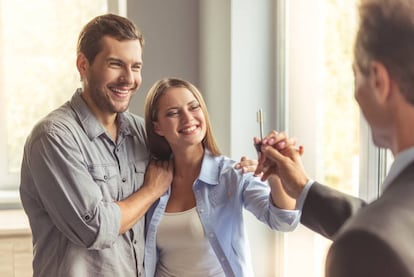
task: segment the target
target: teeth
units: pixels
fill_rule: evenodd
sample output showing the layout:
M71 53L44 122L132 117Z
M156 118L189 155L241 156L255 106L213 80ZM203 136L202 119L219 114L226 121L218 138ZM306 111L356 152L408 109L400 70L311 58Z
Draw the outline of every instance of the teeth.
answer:
M112 88L113 91L117 93L124 94L126 94L130 91L128 90L123 90L115 88Z
M182 129L182 132L188 133L194 131L196 128L196 126L191 126L191 127L184 129Z

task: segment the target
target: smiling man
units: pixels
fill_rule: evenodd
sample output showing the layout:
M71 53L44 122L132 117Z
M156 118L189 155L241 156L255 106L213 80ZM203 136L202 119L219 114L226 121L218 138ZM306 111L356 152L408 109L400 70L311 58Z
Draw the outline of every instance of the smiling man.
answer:
M82 88L77 89L71 100L49 114L36 125L26 142L22 164L20 192L22 203L30 222L34 245L33 271L35 276L143 276L144 216L151 204L165 192L172 179L172 170L168 161L158 165L150 164L146 170L149 154L145 141L145 130L142 118L127 112L130 101L141 84L142 53L143 41L142 35L131 21L119 16L109 14L93 18L81 31L78 42L77 66L82 82Z

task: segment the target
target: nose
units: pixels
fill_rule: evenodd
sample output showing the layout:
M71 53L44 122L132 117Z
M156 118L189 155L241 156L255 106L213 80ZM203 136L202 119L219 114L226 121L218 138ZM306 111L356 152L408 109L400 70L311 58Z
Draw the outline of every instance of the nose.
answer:
M181 114L181 120L186 123L187 122L191 122L193 118L192 112L187 109L183 109L182 113Z
M126 83L130 84L134 82L134 73L131 69L127 68L125 68L122 72L119 78L119 79L122 83Z

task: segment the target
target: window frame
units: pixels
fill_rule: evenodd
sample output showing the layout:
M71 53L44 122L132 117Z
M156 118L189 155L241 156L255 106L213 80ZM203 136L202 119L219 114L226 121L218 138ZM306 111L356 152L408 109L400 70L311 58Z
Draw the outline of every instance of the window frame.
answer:
M0 153L2 153L0 156L0 210L3 209L20 208L21 206L19 193L20 175L20 171L16 172L9 172L9 162L8 158L9 154L9 150L7 144L8 140L7 133L7 122L6 105L7 105L4 93L0 93ZM114 13L123 16L127 16L127 0L107 0L108 13ZM5 69L3 65L0 62L0 84L4 84L4 74L2 74ZM2 48L2 44L0 44L0 53L3 53ZM0 27L0 38L2 31Z
M290 6L292 0L274 0L276 9L274 15L278 18L276 29L276 41L275 45L276 57L275 65L276 69L276 101L274 104L278 113L276 125L279 130L286 130L290 134L292 120L294 120L289 111L289 106L291 98L288 92L290 91L289 81L290 63L287 61L290 54L289 49L290 36L294 35L289 29ZM374 145L372 140L369 126L360 112L360 142L355 142L360 144L359 186L358 196L369 202L376 199L380 194L380 187L388 171L390 165L387 164L390 153L384 149L380 149ZM284 276L289 277L287 271L295 261L294 257L287 257L285 250L290 248L289 241L292 242L289 238L290 234L279 233L275 233L276 241L276 261L279 265L275 276ZM312 150L306 149L306 157L303 158L304 166L308 171L311 176L313 165L308 162L317 160ZM302 265L308 267L318 276L323 276L323 268L318 270L318 265L313 264L313 259L311 258ZM313 232L308 230L301 225L299 228L306 233ZM293 242L294 246L299 246L300 242ZM308 145L305 140L300 142ZM320 255L316 253L314 247L315 256ZM306 244L310 242L301 241Z

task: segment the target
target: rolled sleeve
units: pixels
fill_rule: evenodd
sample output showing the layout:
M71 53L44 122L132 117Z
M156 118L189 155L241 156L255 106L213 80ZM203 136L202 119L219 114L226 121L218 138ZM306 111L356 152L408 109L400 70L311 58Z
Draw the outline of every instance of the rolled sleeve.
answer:
M87 248L91 249L102 249L111 247L118 237L120 228L121 211L119 207L116 203L102 203L101 208L106 212L100 212L98 216L99 220L95 224L99 226L99 231L94 243ZM114 219L120 219L116 221L116 225Z
M271 204L269 204L270 208L269 208L272 215L270 218L272 222L271 225L277 227L278 230L285 231L292 231L297 227L300 222L301 211L299 210L291 210L281 209ZM271 203L271 199L269 197L269 203Z
M270 194L270 188L266 182L262 182L258 177L243 175L244 181L244 193L243 191L245 205L247 209L251 211L258 219L267 224L270 228L281 231L291 231L296 228L300 221L300 216L301 212L298 210L288 210L280 209L274 206Z

